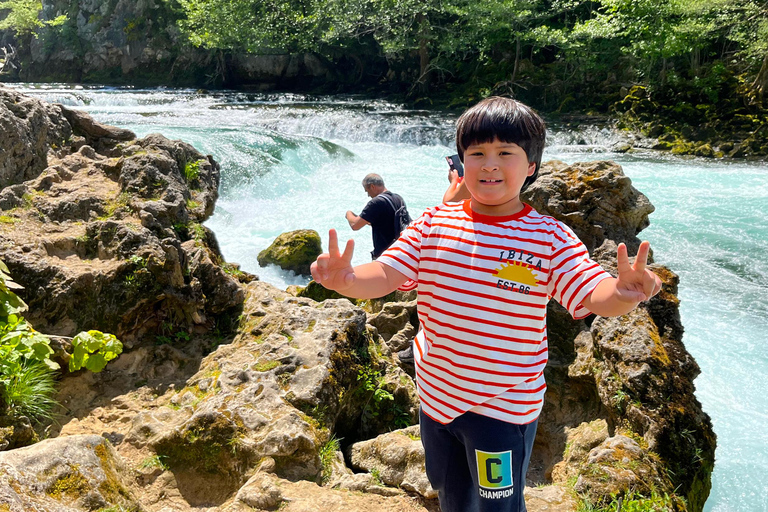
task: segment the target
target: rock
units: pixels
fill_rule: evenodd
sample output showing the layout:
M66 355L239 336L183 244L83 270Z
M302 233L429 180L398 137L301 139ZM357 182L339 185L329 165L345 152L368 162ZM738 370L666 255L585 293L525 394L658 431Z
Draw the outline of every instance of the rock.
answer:
M4 416L0 415L0 451L9 450L31 445L39 441L39 437L33 427L30 420L27 416ZM0 406L0 411L4 409Z
M585 497L589 497L594 502L606 502L606 497L625 495L631 492L637 492L647 495L656 490L667 486L666 476L659 472L659 469L635 440L622 435L618 435L607 439L589 452L584 469L579 475L574 487L574 491ZM671 502L682 503L673 497Z
M128 348L147 333L159 334L163 324L171 324L174 331L207 330L212 324L212 315L229 314L234 316L244 297L240 284L222 268L223 260L214 235L200 224L211 215L218 195L219 165L211 158L202 155L189 145L154 134L137 141L129 131L101 125L84 113L30 99L0 88L0 119L14 126L12 144L24 144L31 149L0 152L0 169L16 169L0 175L15 182L0 193L0 208L13 211L10 223L0 224L0 259L5 261L16 281L24 287L20 294L30 307L27 318L39 331L71 337L80 330L97 329L117 335ZM46 121L37 124L30 122L44 115Z
M599 445L609 437L608 426L604 419L598 419L589 423L585 422L574 428L566 427L565 432L567 437L566 446L562 461L556 464L552 472L552 479L555 481L567 481L574 476L578 476L581 471L581 466L587 461L587 456L593 448Z
M397 352L406 348L412 343L419 326L416 299L408 302L391 302L384 305L381 311L369 317L368 323L376 328L378 333L384 340L392 352Z
M651 145L651 149L663 151L667 151L671 150L674 146L671 142L664 141L660 141L655 144Z
M128 488L129 475L124 463L107 440L97 435L87 435L45 440L29 447L0 453L0 500L9 512L24 512L30 510L52 512L105 509L110 507L130 509L141 509L139 502Z
M332 290L329 290L313 280L312 280L304 287L297 286L287 289L288 292L298 297L304 297L309 298L318 302L322 302L328 299L346 299L355 304L359 303L357 299L346 297Z
M387 485L400 487L406 490L416 492L427 498L433 499L437 497L437 492L430 485L425 472L424 451L420 439L420 433L418 424L408 428L381 435L374 439L352 445L350 452L350 459L354 468L374 473Z
M283 478L318 480L322 469L318 453L332 431L346 440L387 430L397 418L395 411L408 411L407 421L414 422L417 409L414 385L397 366L386 368L369 354L380 352L380 347L368 347L370 336L365 327L365 313L345 300L328 300L320 308L310 299L292 297L264 283L254 282L249 285L240 333L231 344L220 347L201 362L199 371L188 380L184 388L163 399L161 403L183 405L176 411L165 408L163 415L138 415L134 420L125 440L139 448L147 447L166 457L171 468L193 468L198 472L226 478L234 483L260 460L271 456L276 462L275 474ZM366 385L380 386L391 394L392 400L380 403L374 400ZM374 380L361 380L359 375L371 375L381 367ZM185 399L190 392L198 398L191 402ZM375 407L375 414L366 416Z
M0 139L0 189L36 178L47 166L48 153L54 146L61 148L73 139L72 129L68 122L62 117L60 109L53 105L49 105L5 88L0 87L0 131L3 135ZM19 205L8 206L7 210Z
M270 246L258 255L258 261L260 265L275 264L286 270L290 270L298 274L308 275L310 271L310 266L322 252L322 246L319 234L313 230L298 230L284 233L277 237Z
M269 510L277 508L283 501L283 497L279 485L279 479L271 475L258 472L248 480L244 486L239 489L235 497L235 500L249 507L260 510Z
M734 144L731 142L724 142L720 144L718 149L723 152L725 153L729 153L734 148Z
M633 148L632 144L626 143L620 143L622 142L612 145L610 150L616 153L626 153L632 150Z
M648 215L655 210L647 198L633 187L629 178L625 176L620 166L610 161L568 164L558 161L553 161L542 164L537 180L521 195L522 199L543 214L553 216L570 226L591 252L608 239L625 242L631 252L636 252L639 242L636 235L649 224Z
M125 141L136 139L136 135L129 130L119 128L102 124L96 121L89 115L83 112L66 107L63 105L58 104L62 114L72 126L74 134L85 137L86 143L92 145L92 142L104 138ZM92 152L91 158L96 154Z

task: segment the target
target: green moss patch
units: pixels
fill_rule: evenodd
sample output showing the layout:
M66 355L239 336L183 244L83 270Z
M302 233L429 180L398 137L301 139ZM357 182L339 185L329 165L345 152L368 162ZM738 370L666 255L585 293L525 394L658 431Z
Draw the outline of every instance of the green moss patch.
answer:
M59 500L63 497L67 497L72 499L76 499L85 494L90 490L90 485L88 481L82 474L76 466L70 464L70 472L56 480L53 484L46 489L46 493L53 498Z

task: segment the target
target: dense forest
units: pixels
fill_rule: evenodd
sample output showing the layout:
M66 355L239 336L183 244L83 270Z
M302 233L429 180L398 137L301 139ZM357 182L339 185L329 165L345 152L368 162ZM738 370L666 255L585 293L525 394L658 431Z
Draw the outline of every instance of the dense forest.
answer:
M174 54L190 49L207 54L206 72L195 77L176 77L173 82L207 88L248 86L248 81L230 69L231 56L308 54L336 71L333 80L302 82L314 92L359 92L390 95L421 107L462 107L490 94L507 94L521 99L548 113L612 114L622 119L624 124L655 137L666 134L670 142L679 140L711 143L736 156L768 154L765 136L768 77L768 2L759 0L439 0L146 0L141 16L121 18L115 28L115 0L107 1L114 9L88 12L84 3L76 0L0 0L0 31L11 33L17 43L22 68L25 46L50 48L65 45L76 53L89 51L83 39L83 25L103 24L112 16L112 29L120 29L127 41L155 33L155 45L163 45ZM94 74L78 77L83 81L120 83L119 77ZM677 146L678 152L690 152L701 145ZM159 75L153 84L165 84ZM28 78L45 79L39 73Z

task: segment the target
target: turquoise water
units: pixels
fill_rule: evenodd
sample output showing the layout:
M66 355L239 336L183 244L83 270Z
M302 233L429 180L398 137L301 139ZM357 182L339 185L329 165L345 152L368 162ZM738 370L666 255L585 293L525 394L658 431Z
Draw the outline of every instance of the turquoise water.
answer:
M368 171L381 174L390 189L404 196L413 217L439 202L447 185L445 156L452 153L453 118L434 112L407 110L397 105L353 97L311 98L295 95L198 94L192 91L107 89L22 85L17 88L51 102L58 102L86 110L100 121L132 129L140 136L159 131L170 138L183 139L222 163L222 188L216 211L206 225L215 231L226 259L278 286L306 283L306 279L272 267L260 268L255 258L279 233L300 228L316 229L326 240L329 227L338 229L341 239L353 238L356 244L355 263L369 261L370 230L350 231L343 215L348 208L358 214L368 199L359 182ZM764 339L768 329L768 167L764 164L659 157L656 153L620 155L607 150L618 137L609 131L586 128L577 132L553 131L543 158L570 162L603 159L616 160L656 207L650 226L640 235L651 242L656 260L680 274L681 316L686 329L684 341L703 371L696 381L697 396L712 419L718 442L712 492L704 510L715 512L768 511L768 430L762 423L767 420L768 344Z

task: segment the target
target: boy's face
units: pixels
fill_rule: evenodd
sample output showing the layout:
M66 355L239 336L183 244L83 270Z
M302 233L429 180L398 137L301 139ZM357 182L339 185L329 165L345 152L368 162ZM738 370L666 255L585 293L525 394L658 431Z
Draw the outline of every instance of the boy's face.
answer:
M529 163L526 152L515 143L502 142L495 138L492 142L471 144L464 152L465 183L472 197L472 209L478 213L497 216L511 215L521 210L522 206L519 195L526 178L535 172L535 163Z

